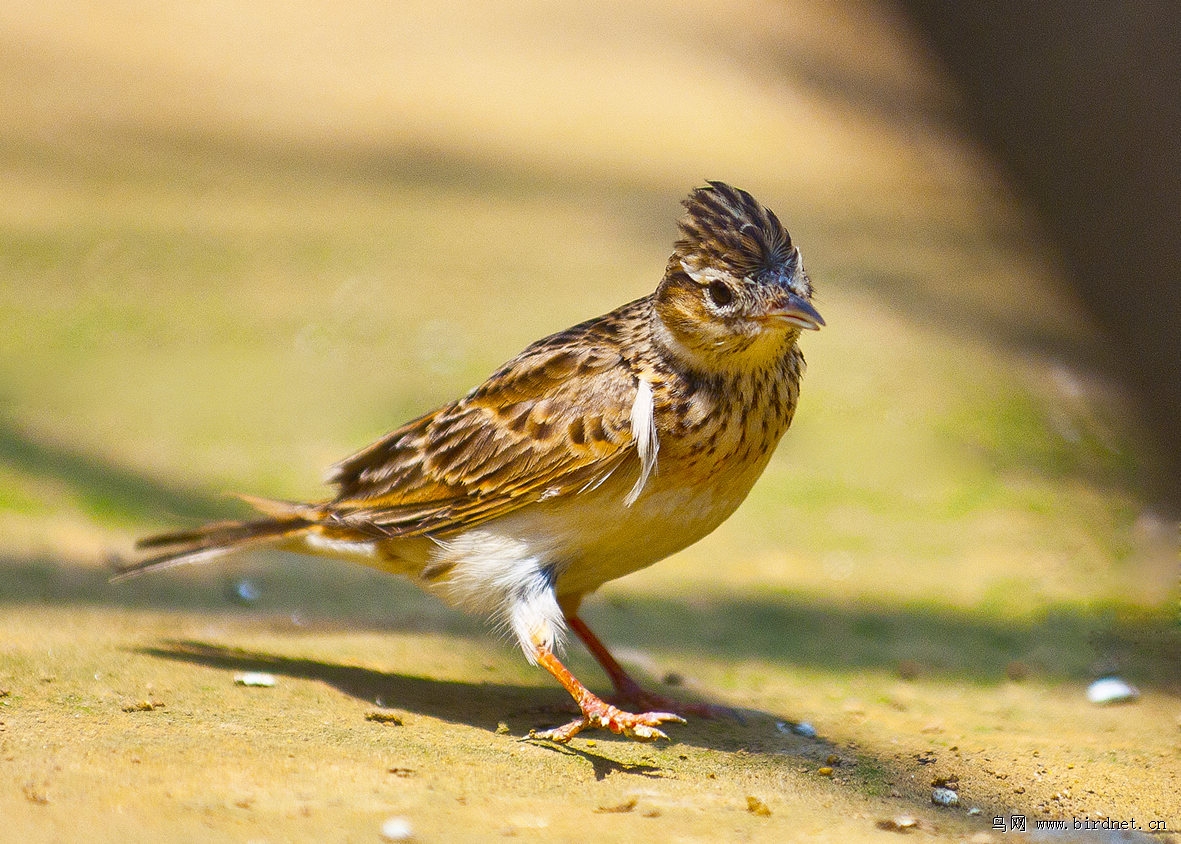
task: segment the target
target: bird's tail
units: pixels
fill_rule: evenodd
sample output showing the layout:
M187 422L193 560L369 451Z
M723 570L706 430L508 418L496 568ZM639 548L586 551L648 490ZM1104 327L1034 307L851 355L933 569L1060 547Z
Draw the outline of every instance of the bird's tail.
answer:
M305 506L247 498L250 503L267 513L266 517L252 520L215 522L190 530L165 533L141 539L136 544L139 557L116 562L114 580L126 579L145 572L162 570L182 565L204 563L234 552L255 546L276 544L308 532L316 522L307 515Z

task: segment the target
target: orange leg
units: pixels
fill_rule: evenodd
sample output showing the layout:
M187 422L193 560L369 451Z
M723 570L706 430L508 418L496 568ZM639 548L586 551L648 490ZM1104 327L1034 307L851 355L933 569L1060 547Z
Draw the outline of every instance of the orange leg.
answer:
M641 740L650 740L669 737L657 726L667 722L685 722L680 716L667 712L647 712L638 714L623 711L607 703L592 693L562 664L548 647L537 645L536 661L554 676L575 700L582 712L581 716L566 725L548 730L532 733L532 737L565 743L584 729L593 728L606 728L617 734Z
M642 690L638 683L628 675L625 669L620 665L602 642L578 615L566 615L567 625L582 641L592 655L607 674L620 698L629 701L634 701L637 695L642 694Z
M644 690L617 661L602 642L582 619L574 613L566 613L567 625L582 641L607 674L613 685L618 699L646 709L674 709L701 717L710 718L717 717L727 711L723 708L697 703L684 703Z

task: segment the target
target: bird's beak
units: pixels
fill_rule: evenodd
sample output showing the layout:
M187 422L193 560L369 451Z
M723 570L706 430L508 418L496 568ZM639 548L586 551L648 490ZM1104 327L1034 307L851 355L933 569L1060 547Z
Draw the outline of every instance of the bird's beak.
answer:
M765 315L769 319L780 320L806 330L816 330L825 325L825 321L812 304L802 297L790 291L784 291L784 297Z

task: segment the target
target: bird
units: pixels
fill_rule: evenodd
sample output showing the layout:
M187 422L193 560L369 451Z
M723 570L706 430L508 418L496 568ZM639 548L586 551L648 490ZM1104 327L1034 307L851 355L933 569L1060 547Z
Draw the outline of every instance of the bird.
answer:
M777 217L746 191L712 180L685 198L678 238L656 291L600 316L536 341L461 398L412 420L330 468L326 481L336 487L332 499L308 503L239 496L259 512L251 520L218 522L140 539L135 556L116 565L116 579L187 564L206 563L236 551L266 547L349 560L406 577L451 605L483 616L517 642L529 662L546 670L572 696L580 715L568 723L529 735L563 744L586 729L604 729L635 740L668 739L660 726L685 720L664 697L643 691L578 614L583 600L604 584L657 562L707 536L735 511L758 479L794 416L805 362L797 342L802 332L824 326L800 252ZM611 679L619 706L593 693L560 660L570 630L583 642Z

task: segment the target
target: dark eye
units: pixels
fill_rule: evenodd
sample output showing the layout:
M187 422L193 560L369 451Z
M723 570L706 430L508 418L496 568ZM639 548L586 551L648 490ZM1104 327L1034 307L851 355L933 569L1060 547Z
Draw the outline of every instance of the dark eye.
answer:
M729 304L733 301L733 293L729 287L722 281L713 281L706 288L707 295L714 304L719 307L723 307Z

